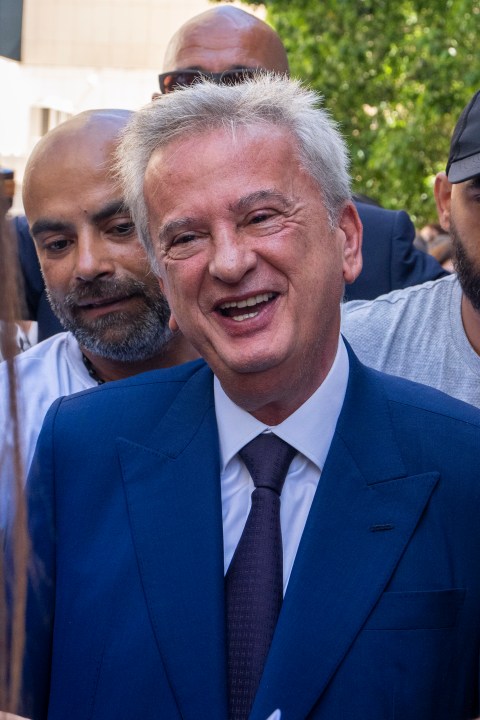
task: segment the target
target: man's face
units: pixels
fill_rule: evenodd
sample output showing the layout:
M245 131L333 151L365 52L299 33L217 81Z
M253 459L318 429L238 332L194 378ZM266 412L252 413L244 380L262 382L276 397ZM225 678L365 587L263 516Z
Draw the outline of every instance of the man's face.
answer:
M443 172L437 177L435 191L440 220L443 226L451 235L454 253L454 264L462 290L476 311L480 312L480 175L461 183L455 184L450 184Z
M222 381L253 373L269 374L277 385L303 373L306 383L320 384L326 365L333 360L339 334L339 307L344 281L352 282L359 269L359 227L355 210L349 204L342 215L339 228L331 229L320 190L314 181L300 166L295 142L286 132L273 127L254 126L231 134L218 129L186 140L179 140L154 153L147 168L144 188L152 234L163 275L164 288L172 310L172 326L177 323Z
M116 360L135 361L152 357L159 352L171 334L168 328L169 309L156 278L152 273L129 214L122 205L122 196L109 175L113 144L100 137L93 139L71 136L41 159L30 175L25 201L25 209L36 245L49 297L54 311L64 326L73 332L82 347L98 355Z

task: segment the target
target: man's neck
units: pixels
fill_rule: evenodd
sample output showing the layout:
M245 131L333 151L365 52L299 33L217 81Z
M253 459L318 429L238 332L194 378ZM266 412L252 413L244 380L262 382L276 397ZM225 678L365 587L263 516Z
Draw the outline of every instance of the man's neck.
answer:
M471 303L465 295L462 295L461 312L464 329L467 337L471 345L477 354L480 355L480 313L473 307Z
M148 359L127 362L108 359L95 354L81 347L81 351L91 366L90 374L98 381L107 382L122 379L152 370L170 367L184 363L199 357L198 353L185 339L182 335L178 334L169 340L160 353Z
M229 376L224 375L219 379L225 392L234 403L248 412L259 421L269 426L274 426L279 424L292 414L309 399L325 380L333 364L337 352L338 336L334 346L325 351L322 357L299 368L294 367L279 371L275 367L268 371L241 374L233 373Z

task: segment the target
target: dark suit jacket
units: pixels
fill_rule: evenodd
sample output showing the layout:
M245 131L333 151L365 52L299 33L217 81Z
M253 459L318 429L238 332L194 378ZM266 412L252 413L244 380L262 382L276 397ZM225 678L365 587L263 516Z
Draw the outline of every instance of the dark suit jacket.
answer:
M396 212L363 203L357 203L357 208L364 227L364 265L361 275L353 284L346 287L345 296L346 300L361 299L371 299L395 289L417 284L440 277L447 274L435 259L414 247L415 228L406 212ZM20 265L23 278L27 311L26 318L38 321L39 341L64 329L50 308L33 240L30 235L26 218L19 216L14 219L14 226L17 235Z
M29 493L32 541L36 568L29 596L24 714L37 720L227 720L223 578L222 522L218 444L211 371L200 361L172 369L149 373L56 401L47 415L31 473ZM480 636L480 484L479 479L480 411L431 389L366 369L353 356L346 398L300 545L251 719L264 720L278 707L284 720L465 720L478 714L478 679Z
M353 284L345 286L345 300L364 299L372 299L396 289L415 285L442 277L448 274L435 258L414 247L415 229L407 213L403 211L393 211L363 203L355 203L363 225L363 268L361 274Z

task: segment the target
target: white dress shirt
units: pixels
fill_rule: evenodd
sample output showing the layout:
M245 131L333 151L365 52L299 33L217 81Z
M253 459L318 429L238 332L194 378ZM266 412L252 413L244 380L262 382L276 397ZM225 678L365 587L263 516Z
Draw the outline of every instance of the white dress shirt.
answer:
M339 415L343 404L348 381L349 367L348 355L342 338L340 337L335 360L327 376L321 385L305 403L279 425L269 427L233 403L223 390L218 379L214 379L215 408L219 434L224 548L224 567L226 573L243 530L250 508L254 484L243 462L238 455L238 451L261 432L272 432L296 449L297 453L290 466L281 496L281 520L283 543L283 574L285 591L311 505L331 443Z

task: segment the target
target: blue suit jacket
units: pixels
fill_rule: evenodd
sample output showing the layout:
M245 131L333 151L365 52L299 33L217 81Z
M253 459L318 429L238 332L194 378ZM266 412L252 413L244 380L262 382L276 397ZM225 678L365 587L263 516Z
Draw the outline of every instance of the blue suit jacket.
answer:
M36 570L31 583L28 612L24 713L35 720L222 720L227 719L222 530L218 445L211 372L201 361L168 370L149 373L56 401L47 415L30 478L31 529ZM352 357L346 398L296 558L265 670L251 715L252 720L264 720L278 707L284 720L465 720L477 715L480 632L480 412L433 390L369 370Z

